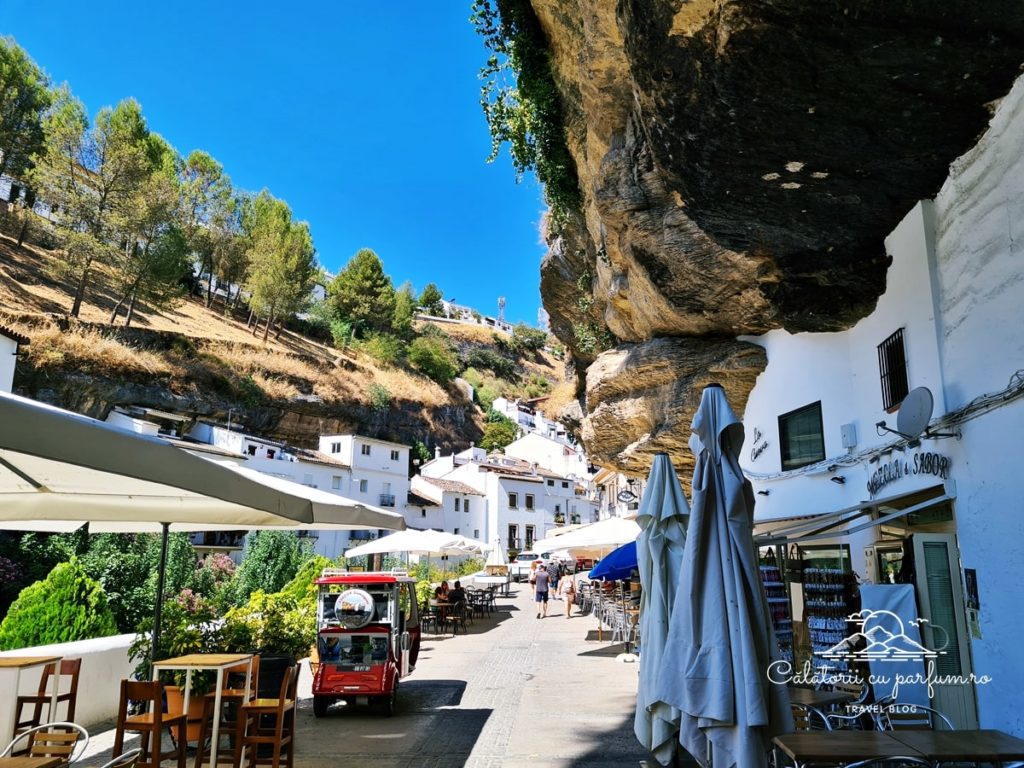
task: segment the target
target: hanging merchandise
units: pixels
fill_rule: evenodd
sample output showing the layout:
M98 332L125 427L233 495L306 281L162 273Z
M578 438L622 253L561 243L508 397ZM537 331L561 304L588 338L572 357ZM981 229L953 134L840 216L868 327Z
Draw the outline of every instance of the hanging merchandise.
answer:
M771 616L774 631L782 658L790 663L794 662L793 647L793 625L790 613L789 602L781 572L778 566L769 564L761 564L760 569L760 576Z
M855 611L853 596L855 588L855 578L853 573L839 568L824 568L810 567L803 570L804 607L815 668L825 667L832 670L842 672L850 671L848 661L842 658L824 658L822 654L834 650L836 646L845 643L850 634L850 626L847 621L848 616Z

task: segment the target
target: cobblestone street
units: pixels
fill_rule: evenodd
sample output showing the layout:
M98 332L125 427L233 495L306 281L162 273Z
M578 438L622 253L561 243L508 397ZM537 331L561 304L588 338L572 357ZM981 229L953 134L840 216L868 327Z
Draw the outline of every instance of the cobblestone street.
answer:
M647 756L632 734L638 665L615 661L622 645L597 641L597 621L591 616L564 618L562 601L552 601L548 618L537 620L527 585L513 586L510 598L499 597L497 613L474 620L467 634L425 637L416 671L401 683L396 714L388 719L363 708L334 707L321 721L313 717L308 668L304 667L300 688L296 765L305 768L337 768L373 766L377 768L514 768L518 766L636 766ZM113 731L97 732L83 767L94 768L110 758Z

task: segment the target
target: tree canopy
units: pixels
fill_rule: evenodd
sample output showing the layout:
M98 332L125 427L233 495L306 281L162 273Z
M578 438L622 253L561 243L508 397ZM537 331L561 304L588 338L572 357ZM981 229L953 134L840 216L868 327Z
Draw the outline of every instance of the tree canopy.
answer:
M43 116L52 101L48 78L20 47L10 38L0 37L0 175L7 174L18 179L30 167L32 157L44 150Z
M369 248L360 249L328 286L328 296L340 318L351 322L359 335L367 332L390 333L395 311L395 293L391 279L384 272L383 265L377 254Z

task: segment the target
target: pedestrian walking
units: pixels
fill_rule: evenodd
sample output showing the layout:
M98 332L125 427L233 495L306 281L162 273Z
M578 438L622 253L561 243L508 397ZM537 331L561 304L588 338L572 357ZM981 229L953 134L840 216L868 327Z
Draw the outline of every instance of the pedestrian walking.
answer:
M560 573L560 563L555 558L551 558L546 566L549 582L549 589L557 594L557 589Z
M575 600L576 592L575 580L572 575L567 574L561 578L559 589L559 593L564 602L566 619L570 618L571 610Z
M542 568L538 568L535 577L535 601L537 604L537 618L546 617L547 615L549 591L549 579L548 572Z

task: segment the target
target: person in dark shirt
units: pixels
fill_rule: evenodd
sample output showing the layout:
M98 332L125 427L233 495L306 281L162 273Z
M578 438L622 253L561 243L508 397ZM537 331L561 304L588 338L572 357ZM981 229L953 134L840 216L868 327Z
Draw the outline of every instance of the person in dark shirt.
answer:
M537 618L546 617L547 613L549 592L549 577L545 568L538 568L535 578L535 600L537 604Z
M455 603L464 602L466 598L466 594L461 585L461 581L455 581L453 589L448 594L448 602Z

